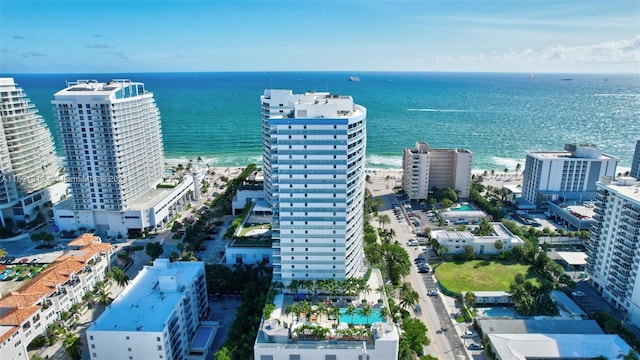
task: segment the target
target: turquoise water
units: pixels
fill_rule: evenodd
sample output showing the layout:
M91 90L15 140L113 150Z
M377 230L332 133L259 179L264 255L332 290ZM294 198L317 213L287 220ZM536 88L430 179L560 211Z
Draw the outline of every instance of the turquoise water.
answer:
M415 146L415 141L425 141L435 148L461 147L473 151L473 168L502 171L508 167L512 173L518 162L524 167L525 150L561 151L566 142L594 143L605 152L620 158L619 167L630 167L632 154L640 129L638 110L640 106L640 74L537 74L533 80L526 74L477 73L381 72L344 73L340 72L258 72L228 73L30 74L2 74L13 77L35 104L53 132L58 148L60 143L51 103L54 93L64 88L67 80L90 79L105 81L115 78L126 78L145 83L145 88L153 93L161 114L165 154L168 159L180 160L183 164L200 156L210 165L222 167L243 166L250 162L261 162L261 119L259 98L267 88L291 89L297 93L314 90L351 95L355 102L367 107L367 166L371 168L401 168L402 149ZM348 81L349 76L359 76L360 82Z
M473 211L474 209L473 207L467 204L465 204L463 205L458 206L460 207L452 208L451 211Z
M494 308L489 308L483 309L485 316L490 317L509 317L514 318L518 316L518 315L515 309L510 307L496 307Z
M371 324L375 322L385 322L384 318L380 314L380 308L371 308L372 312L368 318L359 313L360 308L356 308L356 312L353 316L346 314L348 308L340 308L339 322L344 322L348 324L361 325Z

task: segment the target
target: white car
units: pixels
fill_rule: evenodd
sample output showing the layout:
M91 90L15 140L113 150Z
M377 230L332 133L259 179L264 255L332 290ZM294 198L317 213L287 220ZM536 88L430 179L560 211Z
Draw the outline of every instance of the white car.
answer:
M581 291L573 291L571 294L575 297L581 297L585 296L585 293Z
M462 336L464 338L473 338L477 336L477 334L475 332L468 330L467 331L466 330Z

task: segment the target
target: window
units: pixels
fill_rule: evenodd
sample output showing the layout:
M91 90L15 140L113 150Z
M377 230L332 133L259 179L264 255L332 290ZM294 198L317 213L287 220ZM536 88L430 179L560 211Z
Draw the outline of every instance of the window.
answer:
M95 357L93 358L97 357L97 355L94 351L94 353L92 353L92 357Z

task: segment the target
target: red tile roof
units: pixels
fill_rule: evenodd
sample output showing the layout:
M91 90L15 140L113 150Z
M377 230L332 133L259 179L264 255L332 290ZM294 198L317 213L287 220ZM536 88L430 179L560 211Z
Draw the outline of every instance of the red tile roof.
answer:
M110 244L95 242L96 237L92 234L83 234L70 243L71 246L84 246L79 250L69 251L59 257L48 267L21 288L0 299L0 308L9 308L6 313L0 316L0 325L14 326L0 336L0 343L7 339L18 330L22 323L29 318L40 309L39 303L41 299L54 293L58 286L66 282L72 275L85 267L88 260L98 253L103 252L110 252L112 248Z

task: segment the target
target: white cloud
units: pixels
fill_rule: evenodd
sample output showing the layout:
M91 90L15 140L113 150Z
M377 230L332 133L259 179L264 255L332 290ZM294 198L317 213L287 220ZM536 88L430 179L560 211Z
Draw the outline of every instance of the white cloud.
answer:
M574 46L555 45L538 51L531 49L515 50L499 53L466 55L439 57L435 58L436 63L443 64L454 62L458 64L473 64L477 65L486 64L498 65L502 64L515 66L519 65L566 65L635 64L636 68L640 66L640 34L633 39L610 41L592 45Z

